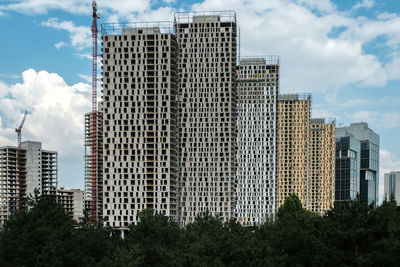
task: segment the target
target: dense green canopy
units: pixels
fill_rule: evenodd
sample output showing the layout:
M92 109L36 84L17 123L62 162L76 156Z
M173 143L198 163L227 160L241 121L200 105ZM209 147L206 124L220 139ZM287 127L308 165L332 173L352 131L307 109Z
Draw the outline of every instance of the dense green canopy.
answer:
M66 215L62 207L50 198L36 198L31 208L16 214L5 223L0 234L0 266L226 266L396 266L400 260L400 208L393 200L387 201L377 208L354 201L333 209L324 216L317 215L303 209L298 197L292 194L279 209L275 221L266 223L256 228L246 228L233 221L223 223L217 218L206 213L184 228L180 228L175 222L160 214L156 214L151 210L145 210L139 215L140 221L137 225L132 225L124 240L110 228L98 226L93 228L88 222L87 217L77 224Z

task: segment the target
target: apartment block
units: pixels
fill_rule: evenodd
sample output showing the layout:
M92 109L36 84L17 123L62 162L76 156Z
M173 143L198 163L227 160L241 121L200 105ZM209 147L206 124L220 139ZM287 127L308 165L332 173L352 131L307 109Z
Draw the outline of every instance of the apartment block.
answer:
M235 12L189 12L189 13L175 13L175 25L179 48L179 153L180 179L179 183L180 193L179 199L180 213L180 219L183 225L194 221L196 216L207 211L225 221L235 217L236 196L235 192L236 178L236 128L237 114L236 110L237 98L236 75L237 47L237 28Z
M85 151L84 160L85 163L84 168L84 173L85 175L84 180L85 184L84 190L85 208L89 213L92 209L92 197L93 193L92 186L92 163L93 165L92 156L92 144L93 140L92 135L92 130L93 112L85 113L84 119L85 119L84 147ZM97 154L96 167L97 171L96 176L97 184L96 189L97 215L97 219L103 218L103 120L102 103L100 103L96 118L97 118L96 126L97 130L97 147L96 156Z
M84 200L85 192L79 189L67 189L62 187L57 190L57 202L63 206L67 214L69 214L73 220L77 221L84 216Z
M310 205L308 197L308 192L310 168L310 138L311 134L310 127L311 105L311 94L283 94L278 96L278 186L278 206L282 205L287 196L294 193L298 196L304 207L308 209Z
M318 118L312 118L310 122L311 124L311 140L310 144L311 148L310 155L310 172L308 188L309 210L316 213L323 214L327 211L333 208L335 196L334 192L335 184L335 121Z
M26 141L21 143L22 151L22 179L23 183L22 187L23 193L22 192L24 207L28 196L34 196L35 189L39 190L40 195L52 196L56 197L56 192L58 180L58 157L57 152L53 151L43 150L40 142ZM14 146L5 146L0 148L0 224L6 220L16 211L19 193L19 184L17 162L17 156L18 148Z
M384 176L384 197L388 200L389 200L393 197L395 201L399 204L400 202L400 171L391 171L393 172L385 173Z
M134 23L121 26L116 24L102 24L103 78L103 217L106 225L118 228L123 228L138 221L138 212L148 207L177 220L177 198L178 140L177 118L178 110L178 89L177 62L178 50L176 37L172 23L158 23Z
M277 205L277 177L278 173L277 158L278 152L277 145L277 130L279 79L279 58L275 56L264 57L242 58L237 70L238 96L237 141L237 190L236 219L244 226L256 226L275 216Z

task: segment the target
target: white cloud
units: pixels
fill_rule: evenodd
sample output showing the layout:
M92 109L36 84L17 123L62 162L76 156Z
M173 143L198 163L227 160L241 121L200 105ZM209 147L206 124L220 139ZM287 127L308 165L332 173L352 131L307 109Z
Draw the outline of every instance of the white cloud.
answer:
M78 156L77 151L81 150L83 143L83 113L90 111L90 85L83 83L79 83L71 85L66 84L62 77L55 73L50 73L46 71L37 71L30 69L23 72L22 77L22 83L7 85L0 82L0 91L2 95L7 94L11 94L12 98L6 98L2 97L0 101L0 111L2 114L2 126L0 136L0 145L13 145L15 142L15 134L13 130L20 122L24 110L30 111L24 127L23 134L23 140L33 140L42 141L44 148L57 150L61 156ZM4 126L4 119L10 122Z
M92 82L92 76L83 74L81 74L79 72L78 76L83 80L86 82L91 84Z
M92 10L91 1L73 0L64 0L60 1L52 0L15 0L13 3L0 5L0 15L8 11L14 11L26 14L45 14L52 10L62 10L74 14L91 14ZM105 13L117 13L121 15L127 15L134 12L143 12L150 9L150 0L96 0L100 14Z
M352 10L357 10L361 8L367 8L367 9L371 8L374 4L374 0L364 0L361 2L357 2L352 8Z
M90 13L90 8L91 4L90 1L70 0L57 1L51 0L13 0L12 3L0 5L0 12L15 11L26 14L42 14L46 13L50 10L57 10L57 9L66 11L72 13L86 13L86 14Z
M374 40L379 36L387 37L387 43L382 43L388 51L395 51L400 43L400 16L396 15L386 19L369 19L362 17L354 17L351 13L338 11L332 1L294 0L271 0L267 1L259 0L240 1L232 0L221 1L205 0L204 2L193 5L192 10L225 10L227 5L233 10L237 11L238 24L240 27L241 55L255 55L276 54L281 56L281 86L283 90L290 88L295 91L305 92L328 91L351 84L361 86L384 86L389 80L400 79L400 71L396 71L400 66L400 61L397 56L387 54L390 60L386 65L379 57L364 50L364 45ZM340 29L337 36L330 36L336 29ZM366 5L371 5L367 2L362 2ZM315 14L316 9L321 14Z
M92 60L92 55L89 53L76 53L75 55L82 59L85 59Z
M381 129L391 129L395 128L400 127L400 113L396 112L384 112L369 110L360 110L350 115L351 118L355 121L365 121L372 125L376 126L371 128L373 128L377 127Z
M311 9L317 10L317 11L325 13L330 13L335 11L336 10L336 6L329 0L297 0L298 3L307 7Z
M45 26L61 30L65 30L70 33L69 34L71 45L77 49L78 50L82 50L91 46L91 31L90 27L82 26L75 26L75 24L71 21L65 21L59 22L57 18L50 18L46 21L42 22L42 25Z
M57 43L54 45L57 50L61 49L63 47L68 46L68 44L64 42L60 42L58 43Z

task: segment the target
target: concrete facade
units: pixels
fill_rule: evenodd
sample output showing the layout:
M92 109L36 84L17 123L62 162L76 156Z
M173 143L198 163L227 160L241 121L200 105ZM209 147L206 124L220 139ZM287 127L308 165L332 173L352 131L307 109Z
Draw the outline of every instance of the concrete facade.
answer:
M85 175L84 179L85 183L84 187L85 197L85 208L89 213L92 209L92 135L92 112L90 112L85 114L84 118L85 120L85 124L84 143L85 153L84 157L85 163L84 170L85 168ZM97 218L99 219L103 217L103 120L102 103L99 104L99 109L97 112L97 120L96 124L97 128L97 194Z
M138 221L138 212L148 207L177 220L177 170L178 166L177 91L178 78L177 73L177 60L178 52L177 43L172 24L153 23L143 24L139 23L121 27L103 27L102 41L103 45L103 179L103 217L106 225L122 229Z
M57 190L57 202L63 206L67 214L69 214L74 221L78 222L84 215L84 200L85 192L79 189L66 189L62 187Z
M29 196L33 196L36 188L40 195L52 196L56 197L56 192L58 181L58 154L54 151L43 150L40 142L26 141L21 143L22 151L22 177L23 201L25 206L26 200ZM0 203L0 224L6 220L16 211L19 191L17 160L17 147L13 146L0 147L0 182L1 186Z
M234 211L236 203L235 187L236 183L236 126L237 114L236 110L237 90L235 81L237 52L237 35L236 14L232 12L197 12L192 13L175 13L175 25L179 48L179 164L180 178L179 185L180 191L179 202L180 210L179 214L182 225L193 222L195 217L207 211L225 221L235 217Z
M273 218L276 212L277 204L277 112L277 102L279 87L279 57L270 56L265 58L247 58L241 59L237 72L238 92L237 147L237 191L236 218L242 225L251 226L257 226L269 219Z

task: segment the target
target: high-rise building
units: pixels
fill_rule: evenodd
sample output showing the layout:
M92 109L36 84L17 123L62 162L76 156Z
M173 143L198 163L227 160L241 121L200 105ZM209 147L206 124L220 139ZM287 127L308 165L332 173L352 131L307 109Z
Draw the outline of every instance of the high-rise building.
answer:
M30 196L34 196L36 189L40 195L51 196L56 196L56 192L58 180L57 152L53 151L43 150L40 142L26 141L21 143L22 149L22 179L23 183L22 188L23 189L22 196L24 207L26 204L26 199ZM0 224L6 220L16 211L19 193L19 184L17 162L17 154L18 148L14 146L5 146L0 148Z
M138 221L138 212L144 209L149 208L173 218L177 217L177 201L176 192L178 161L177 96L178 92L177 61L178 51L177 42L172 23L163 23L134 23L122 26L114 24L102 24L103 78L103 217L106 224L115 227L123 228ZM190 129L201 131L200 127ZM197 67L195 72L201 72Z
M399 204L400 204L400 171L392 171L392 172L384 174L384 197L388 200L389 200L393 197L395 201Z
M309 210L316 213L323 214L333 207L335 195L334 196L335 180L335 121L317 118L311 120L311 140L310 144L311 148L310 155L310 173L308 187Z
M252 226L259 225L275 215L277 204L277 110L277 103L279 87L279 59L276 55L264 58L258 57L241 59L237 70L238 94L237 142L237 195L236 214L237 220L243 225L247 225Z
M219 216L224 220L234 219L236 172L236 127L237 113L236 109L237 91L235 79L237 55L237 29L235 12L228 12L175 13L175 25L179 48L179 128L180 204L180 218L183 225L193 221L196 216L207 211L215 216Z
M278 96L278 186L278 206L282 205L287 196L294 193L298 196L304 207L308 209L310 204L308 197L308 189L310 170L310 127L311 105L311 94L284 94Z
M370 204L373 203L378 203L379 187L379 135L369 128L367 123L363 122L358 123L353 123L347 127L341 127L336 129L336 137L352 136L360 142L360 150L356 151L360 154L359 181L359 189L360 201Z
M339 130L339 132L337 127L335 141L336 145L335 152L335 204L339 205L343 202L351 200L355 200L360 191L360 141L356 139L353 135L343 130Z
M71 218L78 222L80 218L84 217L84 191L83 191L79 189L67 189L62 187L57 190L57 202L61 204L64 208L67 214L71 216Z
M89 213L92 209L92 193L93 195L92 186L92 128L93 112L85 113L85 127L84 142L85 154L84 156L85 164L84 168L85 172L85 179L84 177L85 186L84 190L85 194L84 200L85 204L85 208ZM97 121L96 125L97 129L97 156L96 163L97 171L96 175L97 185L96 197L97 209L96 208L97 215L97 219L101 219L103 210L103 122L102 103L100 103L99 108L97 112Z

